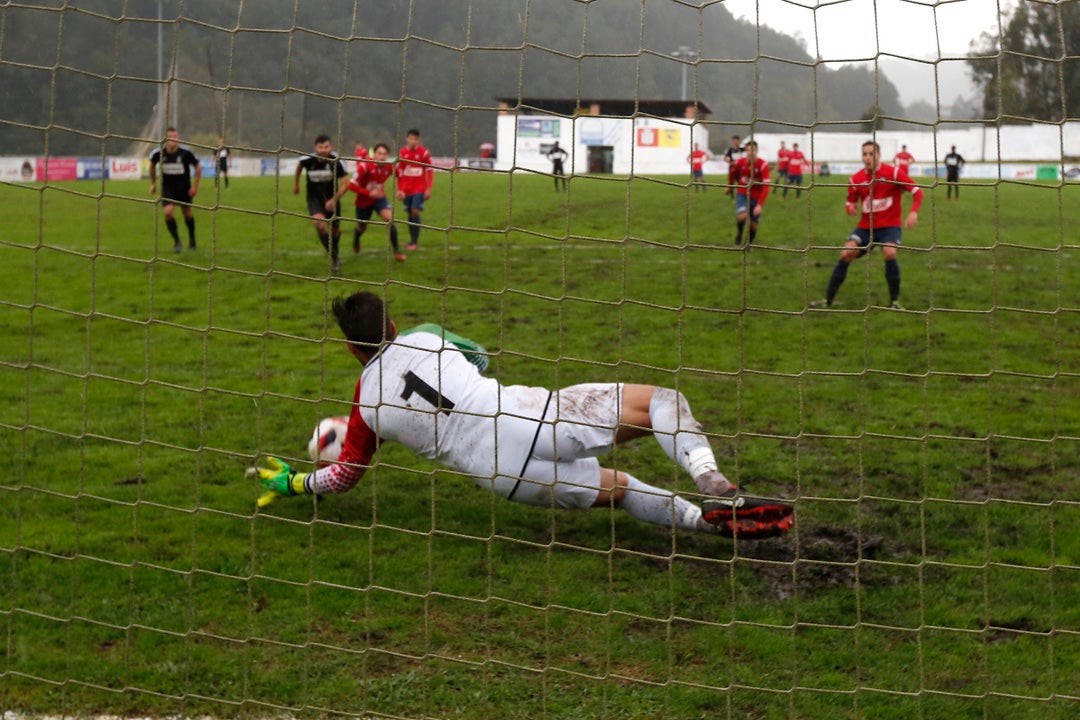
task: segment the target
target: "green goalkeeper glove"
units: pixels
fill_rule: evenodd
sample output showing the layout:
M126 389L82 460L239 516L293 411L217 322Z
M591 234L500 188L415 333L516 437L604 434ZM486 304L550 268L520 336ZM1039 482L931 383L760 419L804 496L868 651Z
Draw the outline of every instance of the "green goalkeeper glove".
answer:
M250 469L249 473L258 476L261 485L266 492L259 498L258 507L264 507L270 504L278 495L293 496L307 492L305 484L308 474L299 473L294 470L286 463L274 457L267 457L265 466L258 466Z

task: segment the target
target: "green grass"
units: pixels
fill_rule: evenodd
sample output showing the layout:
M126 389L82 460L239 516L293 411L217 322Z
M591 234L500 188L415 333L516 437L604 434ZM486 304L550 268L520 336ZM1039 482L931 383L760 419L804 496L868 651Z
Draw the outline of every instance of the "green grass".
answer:
M767 207L757 247L749 254L732 247L732 203L716 188L698 195L670 179L573 178L568 196L554 193L543 176L440 175L419 250L401 265L388 256L382 228L371 228L359 257L345 249L343 277L331 279L300 199L274 180L238 178L219 197L209 182L198 199L199 251L176 255L144 182L0 186L0 448L7 463L0 484L0 708L51 714L505 718L856 718L1070 718L1080 713L1080 319L1076 185L968 185L960 204L929 188L919 227L903 235L904 313L889 311L879 254L854 264L834 311L811 311L853 222L843 212L843 178ZM492 373L506 383L557 386L593 379L677 385L707 428L725 471L752 490L796 499L799 519L791 536L752 544L662 530L609 511L554 512L505 503L391 445L355 491L317 504L298 498L255 514L256 489L243 470L261 452L302 461L309 432L320 417L345 413L359 369L326 316L331 297L363 288L385 292L400 326L435 320L493 350ZM609 461L651 482L691 495L694 486L648 441L621 449Z

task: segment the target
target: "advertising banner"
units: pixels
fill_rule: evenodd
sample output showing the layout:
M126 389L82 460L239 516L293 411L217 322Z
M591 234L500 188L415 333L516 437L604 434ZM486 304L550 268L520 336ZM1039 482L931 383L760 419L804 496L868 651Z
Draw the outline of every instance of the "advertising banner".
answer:
M77 159L73 157L50 157L46 158L37 158L37 174L39 179L43 181L65 181L78 179L77 166Z
M1058 174L1059 170L1057 166L1045 165L1039 165L1036 170L1036 180L1047 180L1051 181L1058 180Z
M108 176L111 179L128 180L138 180L142 175L142 163L140 158L132 157L109 157Z
M544 118L518 118L518 133L519 137L559 137L560 123L559 119Z
M659 130L659 147L677 148L681 146L682 142L681 138L682 130L677 128L667 128Z
M97 180L104 179L107 175L107 168L105 160L100 157L96 157L90 158L85 157L77 159L76 168L77 179L82 180Z
M657 147L659 144L659 132L657 128L639 127L637 131L636 145L640 147Z
M33 182L37 180L36 159L31 157L0 157L0 182Z

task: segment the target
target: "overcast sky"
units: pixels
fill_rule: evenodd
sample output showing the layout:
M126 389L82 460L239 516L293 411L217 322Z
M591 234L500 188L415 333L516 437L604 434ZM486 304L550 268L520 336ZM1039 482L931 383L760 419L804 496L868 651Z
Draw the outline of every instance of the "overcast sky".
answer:
M789 35L800 34L810 55L818 54L826 61L870 58L879 52L901 54L920 59L961 56L968 52L969 42L985 31L997 34L998 9L1011 9L1017 0L728 0L723 5L737 17L757 22Z

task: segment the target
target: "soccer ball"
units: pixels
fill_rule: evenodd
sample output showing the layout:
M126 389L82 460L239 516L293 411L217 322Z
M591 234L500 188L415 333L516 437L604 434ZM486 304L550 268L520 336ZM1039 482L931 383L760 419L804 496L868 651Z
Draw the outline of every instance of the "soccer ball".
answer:
M342 451L348 425L348 417L337 416L323 419L317 425L308 444L308 452L317 467L322 467L333 463L337 461Z

